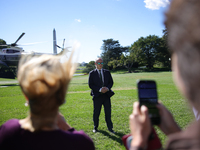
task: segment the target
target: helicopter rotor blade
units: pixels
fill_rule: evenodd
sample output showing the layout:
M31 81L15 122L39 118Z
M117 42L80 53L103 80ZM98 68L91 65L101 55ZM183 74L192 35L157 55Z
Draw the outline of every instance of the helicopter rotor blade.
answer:
M57 47L62 49L60 46L56 45Z
M26 33L23 32L15 42L15 43L12 43L11 46L17 46L17 44L16 44L24 35Z
M63 41L63 48L62 49L64 50L65 38Z

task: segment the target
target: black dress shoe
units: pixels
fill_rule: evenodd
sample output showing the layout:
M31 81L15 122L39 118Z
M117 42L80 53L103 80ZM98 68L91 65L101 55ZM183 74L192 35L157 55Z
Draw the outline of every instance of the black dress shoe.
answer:
M114 134L115 134L114 130L110 129L109 130L110 132Z
M93 132L94 133L98 132L98 129L95 129L94 127Z

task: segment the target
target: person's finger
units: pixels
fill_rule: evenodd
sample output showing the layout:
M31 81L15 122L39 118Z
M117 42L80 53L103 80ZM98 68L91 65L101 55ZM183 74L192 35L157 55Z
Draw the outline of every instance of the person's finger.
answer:
M141 113L145 119L145 121L148 117L148 108L146 106L142 105L141 108Z
M160 111L162 109L162 105L156 105L156 106Z
M148 115L148 108L146 106L142 105L141 108L141 113L144 113L142 114Z
M134 118L132 113L129 117L130 121Z
M156 107L159 111L160 115L162 112L162 111L166 109L164 105L161 103L160 103L156 105Z
M133 109L133 114L138 114L138 112L140 111L139 108L140 110L139 106L139 102L134 102Z

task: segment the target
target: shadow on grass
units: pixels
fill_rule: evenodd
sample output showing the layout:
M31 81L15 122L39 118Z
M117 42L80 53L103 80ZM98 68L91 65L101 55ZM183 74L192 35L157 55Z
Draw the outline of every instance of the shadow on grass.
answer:
M19 86L19 84L2 84L4 85L0 85L0 87L4 87L15 86Z
M122 136L126 135L125 134L121 132L115 132L115 134L112 133L108 131L107 133L107 131L99 130L99 133L101 133L113 140L121 144L123 144L122 141Z
M69 83L72 84L89 84L87 83Z

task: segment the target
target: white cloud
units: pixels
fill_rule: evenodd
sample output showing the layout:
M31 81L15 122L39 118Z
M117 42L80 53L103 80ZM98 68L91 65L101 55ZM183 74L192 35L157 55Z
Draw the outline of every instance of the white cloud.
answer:
M80 22L82 21L79 19L75 19L75 21Z
M169 0L144 0L145 5L146 3L145 7L153 10L157 10L161 8L159 7L165 7L170 3Z

